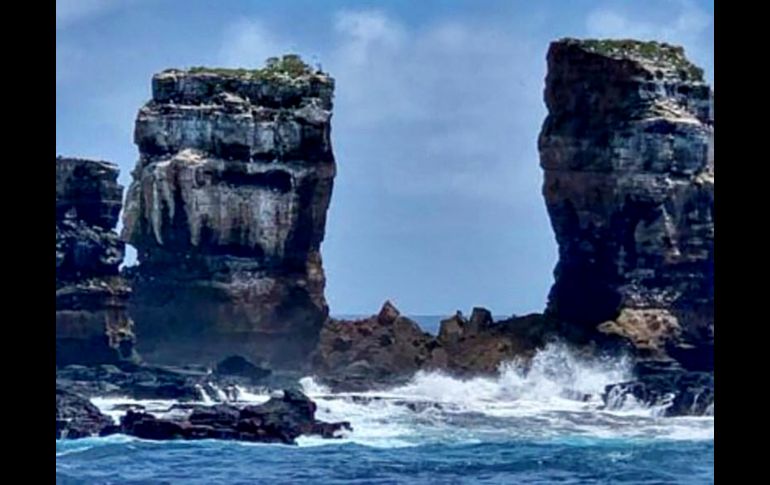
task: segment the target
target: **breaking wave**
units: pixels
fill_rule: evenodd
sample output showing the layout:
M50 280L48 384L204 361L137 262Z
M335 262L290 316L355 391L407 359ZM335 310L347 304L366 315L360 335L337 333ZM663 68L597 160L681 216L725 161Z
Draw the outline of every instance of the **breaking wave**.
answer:
M210 440L183 442L154 442L123 436L57 441L57 481L90 480L100 483L142 482L237 483L465 483L476 479L492 483L548 483L569 481L583 483L713 483L713 416L669 418L659 417L659 411L625 399L619 408L605 407L600 395L606 385L630 378L630 362L625 359L584 359L564 345L552 344L537 354L529 367L513 362L503 364L497 377L460 379L437 372L419 372L408 383L387 390L356 393L334 393L310 376L300 380L301 388L318 404L317 418L326 421L349 421L354 429L337 441L301 436L298 447ZM137 401L112 397L92 399L95 405L117 420L130 406L142 406L149 412L161 415L175 414L174 401ZM271 397L265 390L239 388L236 404L262 403ZM220 393L211 387L207 400Z

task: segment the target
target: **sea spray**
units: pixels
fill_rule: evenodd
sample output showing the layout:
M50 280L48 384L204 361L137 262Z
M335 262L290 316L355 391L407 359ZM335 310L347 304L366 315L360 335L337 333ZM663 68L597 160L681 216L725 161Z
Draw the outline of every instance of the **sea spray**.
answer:
M301 389L318 404L316 418L326 421L350 421L354 431L344 434L341 440L300 439L300 447L331 446L347 443L376 448L393 448L429 445L467 445L511 440L596 439L646 439L713 440L713 417L683 418L662 418L660 409L642 406L630 396L617 397L615 405L606 406L600 397L606 385L629 380L632 376L630 359L623 357L586 357L565 344L554 343L545 347L528 362L515 361L502 364L497 375L462 379L440 372L418 372L407 384L384 390L350 393L335 393L309 375L299 381ZM150 413L167 413L173 402L138 401L100 398L93 402L116 420L121 412L114 406L122 402L145 406ZM237 386L237 394L230 401L235 405L263 403L269 399L271 393L266 389Z

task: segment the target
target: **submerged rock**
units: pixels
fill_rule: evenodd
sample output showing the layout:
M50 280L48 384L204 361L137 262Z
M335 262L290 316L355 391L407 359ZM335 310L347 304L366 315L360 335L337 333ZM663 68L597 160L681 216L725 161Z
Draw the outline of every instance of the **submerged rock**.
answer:
M239 408L230 405L204 406L195 407L187 418L181 419L162 419L146 413L130 411L122 418L120 428L123 433L145 439L162 440L183 439L187 440L204 439L219 439L294 444L300 435L318 435L324 438L336 438L343 429L351 430L350 424L346 422L330 423L315 420L316 404L299 391L286 390L280 398L272 398L264 404Z
M465 376L496 373L502 363L517 360L523 363L527 361L549 341L557 335L557 323L538 313L519 317L513 317L495 322L488 310L481 308L474 308L469 319L465 319L460 312L448 319L442 321L437 341L441 345L445 358L445 362L435 362L442 368L456 375Z
M119 265L123 262L124 246L114 230L121 207L122 187L117 183L118 169L114 164L100 161L56 157L56 365L95 363L114 363L134 358L133 324L127 313L127 302L131 289L119 274Z
M149 363L212 365L233 353L281 367L300 367L314 346L328 310L324 295L325 280L320 253L336 167L331 145L330 126L334 80L326 74L309 69L291 55L260 71L213 69L168 70L153 76L153 97L138 113L134 135L140 154L126 199L123 238L137 248L139 265L130 272L134 289L130 308L137 326L139 351Z
M559 247L559 258L549 299L548 314L571 326L623 339L643 359L683 358L680 363L694 370L713 370L713 280L714 220L713 93L703 79L702 71L686 59L682 48L653 42L576 40L567 39L550 44L545 95L548 113L538 141L544 177L543 193Z

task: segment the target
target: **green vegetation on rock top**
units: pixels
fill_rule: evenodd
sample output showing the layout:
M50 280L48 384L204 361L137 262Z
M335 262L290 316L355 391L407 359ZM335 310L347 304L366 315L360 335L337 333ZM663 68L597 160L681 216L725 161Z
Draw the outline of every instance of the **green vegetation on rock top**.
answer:
M642 59L664 67L672 67L681 73L685 73L690 80L703 81L703 70L690 62L686 57L683 47L652 41L642 41L630 39L567 39L567 42L576 44L588 51L610 57L617 58Z
M200 66L192 67L187 71L194 74L205 73L253 79L264 79L285 77L292 78L296 78L307 75L318 74L324 74L319 70L313 68L302 60L299 55L293 54L287 54L280 58L274 57L267 59L265 67L256 69L232 68L217 68Z

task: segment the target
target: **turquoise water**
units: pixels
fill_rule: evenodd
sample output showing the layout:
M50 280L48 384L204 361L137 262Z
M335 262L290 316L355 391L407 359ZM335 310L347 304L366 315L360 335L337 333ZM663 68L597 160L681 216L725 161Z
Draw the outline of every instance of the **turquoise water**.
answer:
M225 483L287 483L325 484L348 483L376 484L419 483L486 483L497 484L526 483L668 483L696 484L713 483L713 441L659 441L560 439L537 441L518 440L473 444L434 444L403 448L374 448L352 443L307 447L290 447L278 445L253 445L217 441L163 443L127 440L119 437L57 444L57 483L175 483L198 484Z
M318 404L317 418L327 421L349 421L354 429L335 441L303 436L295 446L210 441L190 442L150 442L122 436L56 442L57 483L167 483L200 484L216 483L389 484L412 483L601 483L698 484L713 483L714 417L662 418L658 410L627 401L620 409L606 409L600 397L605 385L630 378L630 362L624 359L580 359L565 345L554 344L539 352L527 371L513 362L502 366L498 377L461 380L439 373L418 373L410 383L384 391L360 393L333 393L309 376L300 381L303 391ZM133 401L120 398L95 398L93 403L117 420L122 412L114 406ZM242 389L237 404L266 402L270 395L258 389ZM174 401L141 401L148 411L164 415ZM589 400L575 399L588 394Z

